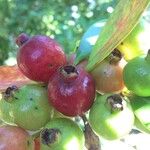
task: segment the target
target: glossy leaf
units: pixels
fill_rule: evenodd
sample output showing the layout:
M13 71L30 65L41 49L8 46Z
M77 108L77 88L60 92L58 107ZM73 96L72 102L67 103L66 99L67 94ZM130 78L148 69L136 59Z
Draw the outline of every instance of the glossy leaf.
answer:
M19 70L17 66L0 66L0 91L3 91L8 87L12 85L15 85L19 87L25 84L32 82L32 81L25 77Z
M85 59L89 59L88 58L91 52L92 48L95 44L99 35L102 30L102 29L106 23L107 19L103 19L99 21L90 26L87 30L82 37L77 50L75 62L76 65L81 61Z
M108 20L100 35L97 40L95 45L92 50L92 52L90 55L89 62L88 60L87 70L89 71L93 70L96 66L97 65L111 53L123 40L132 30L134 28L143 12L148 5L150 1L150 0L120 0L114 11Z

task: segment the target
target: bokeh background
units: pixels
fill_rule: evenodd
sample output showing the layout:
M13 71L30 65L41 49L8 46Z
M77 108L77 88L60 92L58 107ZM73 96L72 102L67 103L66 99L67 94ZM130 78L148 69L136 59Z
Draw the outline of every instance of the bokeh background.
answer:
M15 58L17 50L18 49L15 43L15 39L20 33L24 32L32 36L38 34L44 34L56 39L63 47L66 53L69 53L75 50L76 46L81 38L86 29L93 23L103 18L108 18L111 13L119 0L0 0L0 65L6 64L10 65L15 63Z

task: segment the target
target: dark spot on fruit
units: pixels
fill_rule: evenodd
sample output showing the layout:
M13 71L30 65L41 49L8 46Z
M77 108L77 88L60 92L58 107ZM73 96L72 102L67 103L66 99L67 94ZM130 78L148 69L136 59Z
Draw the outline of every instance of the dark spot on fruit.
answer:
M59 140L60 135L61 133L59 129L43 129L41 132L42 143L46 145L50 146L50 144L52 144Z
M48 64L48 68L49 66L50 68L54 66L52 64Z
M18 100L18 97L13 97L17 100Z
M122 41L121 44L122 45L124 45Z

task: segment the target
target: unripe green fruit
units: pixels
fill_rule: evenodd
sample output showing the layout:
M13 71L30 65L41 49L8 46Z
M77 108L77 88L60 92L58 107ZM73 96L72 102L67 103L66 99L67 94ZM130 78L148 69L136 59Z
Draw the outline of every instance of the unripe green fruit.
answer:
M129 100L130 98L132 108L136 117L135 124L136 127L142 131L150 134L150 97L141 97L134 95L130 95Z
M48 103L47 92L46 88L42 85L34 84L30 84L22 87L13 91L10 90L10 94L7 88L6 92L3 94L3 98L0 101L0 117L4 122L17 124L19 126L25 129L30 130L37 130L44 126L49 120L50 120L53 109Z
M148 50L150 47L149 37L150 31L150 27L149 29L150 24L146 20L142 19L140 21L127 37L123 40L121 44L117 47L123 54L125 59L128 61L134 58L143 54L146 54Z
M91 108L90 110L89 119L92 129L100 136L101 136L106 139L111 140L113 140L121 138L130 132L133 126L134 122L134 115L131 108L129 103L118 95L117 94L111 95L113 94L105 94L107 95L100 96L98 95L95 102Z
M123 73L123 77L124 83L128 89L129 90L133 92L135 94L139 96L147 97L150 96L150 50L145 58L145 56L137 57L129 61L124 68Z
M84 135L82 131L76 123L69 119L65 118L54 118L56 119L52 119L44 128L41 132L40 138L41 142L41 150L50 150L48 149L57 150L83 150L85 139L84 140Z

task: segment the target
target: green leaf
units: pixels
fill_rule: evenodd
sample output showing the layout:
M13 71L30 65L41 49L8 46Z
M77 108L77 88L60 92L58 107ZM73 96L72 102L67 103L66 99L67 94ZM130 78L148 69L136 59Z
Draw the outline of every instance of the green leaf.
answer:
M76 65L81 61L85 59L89 59L88 58L91 52L92 48L95 44L97 40L98 36L102 30L102 29L106 23L107 19L101 19L101 20L91 25L83 35L79 44L78 50L77 50L76 54L75 65Z
M87 71L91 71L92 70L104 59L121 43L126 36L130 33L137 23L145 9L148 5L150 1L150 0L120 0L114 11L108 20L100 35L97 40L95 45L92 50L92 52L90 55L87 67Z

